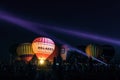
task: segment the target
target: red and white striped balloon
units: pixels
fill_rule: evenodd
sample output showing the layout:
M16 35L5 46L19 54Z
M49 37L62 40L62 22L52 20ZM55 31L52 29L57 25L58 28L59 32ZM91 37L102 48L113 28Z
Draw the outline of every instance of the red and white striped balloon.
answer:
M44 60L48 58L50 54L51 55L55 49L55 44L51 39L44 37L37 37L39 38L35 38L32 43L33 52L35 53L38 59L44 59Z

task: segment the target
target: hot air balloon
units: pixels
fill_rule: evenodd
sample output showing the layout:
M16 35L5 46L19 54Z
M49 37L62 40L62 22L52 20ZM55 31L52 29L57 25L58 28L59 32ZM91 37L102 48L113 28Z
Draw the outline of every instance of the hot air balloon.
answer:
M41 65L45 59L46 60L54 51L55 49L55 44L51 39L44 37L38 37L37 39L36 37L32 43L32 46L33 50L37 57L40 61Z
M102 48L99 46L94 44L90 44L86 47L85 51L87 55L87 56L91 58L92 56L98 58L102 52Z
M101 55L101 57L105 62L109 62L113 57L115 54L115 50L113 46L109 45L103 45L102 47L103 51Z
M19 58L24 61L27 62L29 62L32 58L34 54L32 47L32 44L30 43L25 43L21 44L18 46L16 52L17 50L17 54L18 58Z
M69 49L67 45L62 45L61 49L61 53L60 54L63 61L65 61L67 56L67 53Z

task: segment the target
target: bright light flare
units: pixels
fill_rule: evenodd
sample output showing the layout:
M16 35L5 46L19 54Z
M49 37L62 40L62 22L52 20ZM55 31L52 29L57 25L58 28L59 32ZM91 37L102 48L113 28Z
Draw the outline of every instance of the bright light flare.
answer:
M43 65L44 64L44 60L42 59L40 59L39 62L40 65Z

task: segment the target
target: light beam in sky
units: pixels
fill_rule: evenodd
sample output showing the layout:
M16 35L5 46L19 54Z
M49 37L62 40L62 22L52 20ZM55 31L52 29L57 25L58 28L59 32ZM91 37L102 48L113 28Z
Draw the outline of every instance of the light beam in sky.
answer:
M11 16L8 14L4 12L0 12L0 19L11 23L14 24L15 24L21 27L31 31L37 34L47 36L56 41L62 44L66 44L69 45L70 48L80 53L85 56L87 56L86 53L85 53L82 51L75 48L71 46L67 43L63 41L62 41L59 39L58 39L55 37L51 35L46 33L39 29L39 27L40 25L36 25L36 24L29 21L26 21L13 16ZM45 26L41 25L41 29L42 28L50 28L50 29L55 30L61 32L61 31L67 34L79 36L80 38L80 36L85 37L92 39L99 39L99 37L93 35L81 33L76 32L68 30L65 30L61 28L51 27L51 29L50 26ZM92 57L93 59L103 64L108 65L102 61L101 61L94 57ZM108 41L108 39L101 38L103 39L100 40L103 40ZM111 40L110 42L112 42Z
M81 39L82 38L83 38L96 41L109 43L112 44L119 45L120 47L120 40L115 39L106 37L93 34L80 31L76 30L67 29L58 27L50 26L48 26L46 25L47 26L43 25L39 24L40 27L43 27L44 26L44 28L51 30L58 33L58 32L64 34L76 36L76 37Z

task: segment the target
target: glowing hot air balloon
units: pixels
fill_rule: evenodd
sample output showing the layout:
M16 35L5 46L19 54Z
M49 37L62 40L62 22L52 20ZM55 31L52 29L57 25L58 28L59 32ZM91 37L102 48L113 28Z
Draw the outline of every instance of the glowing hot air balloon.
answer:
M29 62L32 58L34 54L32 47L32 44L30 43L25 43L21 44L18 46L16 52L17 50L17 54L19 58L20 56L20 59L26 62Z
M44 60L45 60L54 52L55 48L55 44L51 39L44 37L37 37L39 38L35 38L32 44L32 47L34 52L39 60L41 60L43 64L43 59Z
M85 51L88 56L88 57L92 57L92 56L97 58L98 57L99 57L102 52L102 50L100 46L92 44L91 44L87 46L85 50Z

